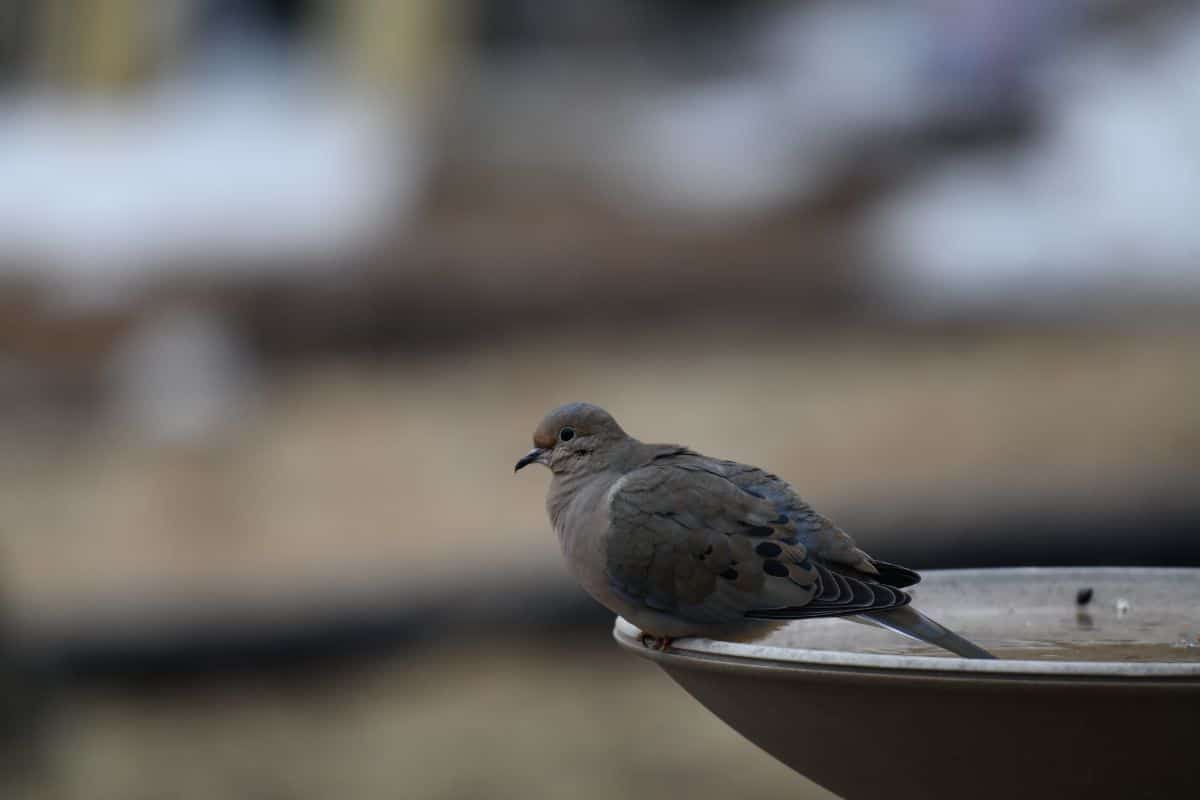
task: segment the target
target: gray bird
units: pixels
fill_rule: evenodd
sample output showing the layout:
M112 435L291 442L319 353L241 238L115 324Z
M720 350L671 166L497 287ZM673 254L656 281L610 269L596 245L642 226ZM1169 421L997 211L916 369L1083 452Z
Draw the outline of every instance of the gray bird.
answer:
M570 572L596 600L642 629L647 643L664 650L675 637L696 636L741 641L757 639L789 620L844 616L886 628L971 659L995 657L910 607L910 596L902 590L920 581L916 571L870 557L842 530L815 511L781 478L752 466L706 457L678 444L647 444L629 436L605 410L587 403L571 403L549 412L533 433L534 448L516 463L515 471L535 462L552 470L546 505Z

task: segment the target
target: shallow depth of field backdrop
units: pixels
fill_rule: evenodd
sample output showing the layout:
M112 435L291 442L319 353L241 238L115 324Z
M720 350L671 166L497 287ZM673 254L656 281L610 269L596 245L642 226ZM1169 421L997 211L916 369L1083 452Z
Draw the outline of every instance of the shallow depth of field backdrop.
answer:
M538 418L553 405L582 398L607 406L631 433L763 465L783 475L880 557L921 568L1005 564L1200 564L1200 22L1192 4L1167 0L1018 0L782 2L586 0L243 0L7 0L0 9L0 790L7 799L411 798L828 797L730 732L652 667L615 651L610 618L567 579L542 507L546 472L511 473Z

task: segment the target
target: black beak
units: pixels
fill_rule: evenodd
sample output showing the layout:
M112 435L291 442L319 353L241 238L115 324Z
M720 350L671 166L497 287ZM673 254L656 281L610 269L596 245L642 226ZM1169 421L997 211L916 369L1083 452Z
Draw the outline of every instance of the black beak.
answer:
M514 472L518 471L531 463L538 462L545 452L545 449L536 447L531 450L517 462L514 468Z

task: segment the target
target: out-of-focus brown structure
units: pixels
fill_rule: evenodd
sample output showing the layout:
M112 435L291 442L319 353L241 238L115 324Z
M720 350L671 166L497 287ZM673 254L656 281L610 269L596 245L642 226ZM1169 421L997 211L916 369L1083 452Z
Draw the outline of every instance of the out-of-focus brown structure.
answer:
M50 700L40 773L20 778L31 797L226 796L253 790L298 797L382 793L411 780L409 796L553 795L562 781L610 797L657 786L776 797L790 774L747 749L731 764L711 755L730 733L702 722L669 685L619 658L606 643L608 621L566 579L544 518L540 480L507 473L540 414L558 402L587 398L615 410L633 433L650 431L776 470L879 555L922 567L1005 564L1200 563L1196 543L1197 244L1180 216L1197 193L1177 143L1200 108L1175 80L1196 57L1200 18L1176 4L1011 2L880 10L863 3L546 3L511 0L375 3L96 0L86 4L12 2L0 21L0 393L2 560L14 669ZM485 655L460 645L464 634L557 640L596 639L586 666L548 641L544 661L515 646ZM678 749L636 746L615 706L654 709L647 737ZM466 740L496 755L471 764L437 759ZM344 740L386 743L351 754Z

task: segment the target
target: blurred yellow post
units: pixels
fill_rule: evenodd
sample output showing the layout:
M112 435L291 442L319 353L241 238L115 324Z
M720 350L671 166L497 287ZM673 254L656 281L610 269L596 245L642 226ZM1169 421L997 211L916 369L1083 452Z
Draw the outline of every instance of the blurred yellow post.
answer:
M387 0L357 0L353 2L334 2L332 8L337 17L336 30L351 79L365 88L407 95L420 102L438 94L461 51L455 33L460 21L460 3L443 0L406 0L402 2Z
M141 0L89 0L81 3L70 0L44 0L40 6L38 61L44 76L54 83L71 88L105 92L116 91L133 83L148 60L146 49L150 42L144 34L146 16L154 11L154 5Z

